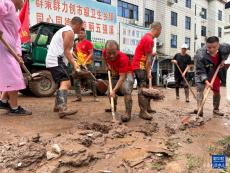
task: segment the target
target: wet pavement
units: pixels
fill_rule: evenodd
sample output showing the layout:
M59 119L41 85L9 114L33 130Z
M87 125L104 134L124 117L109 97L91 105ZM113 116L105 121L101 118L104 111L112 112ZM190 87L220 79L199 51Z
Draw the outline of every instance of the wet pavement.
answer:
M19 97L19 104L24 108L33 112L33 116L11 116L4 110L0 110L0 152L2 149L2 156L0 153L0 172L66 172L70 171L82 173L84 172L95 173L101 170L109 170L114 173L127 172L133 173L158 172L180 173L189 172L218 172L221 170L212 170L211 165L212 155L218 154L222 154L230 141L228 138L230 130L230 105L228 105L226 98L226 88L221 86L221 93L222 97L221 101L220 110L225 113L225 117L218 117L212 114L212 93L211 91L204 107L204 125L199 126L182 123L183 119L190 115L190 114L196 106L196 101L190 92L190 103L185 103L185 98L184 89L180 88L180 100L175 100L175 88L169 89L159 88L164 92L165 96L164 101L152 101L150 106L158 112L152 115L155 117L150 121L141 119L138 115L139 111L137 99L137 90L133 90L133 102L132 117L131 121L120 125L111 123L112 116L111 113L105 113L104 109L110 107L107 96L99 96L99 102L93 102L93 96L88 92L83 93L81 102L70 102L75 99L75 95L73 91L68 91L68 107L71 109L78 109L78 114L61 119L53 111L55 96L47 98L39 98L21 95ZM115 114L117 119L125 112L123 96L119 96L117 110ZM53 159L47 160L47 152L51 150L53 144L58 144L62 152L56 154ZM31 139L39 133L40 137L39 142L34 144ZM24 150L30 152L23 157L19 157ZM24 159L31 156L30 160ZM224 141L217 143L220 139ZM17 154L17 149L21 151ZM195 93L195 87L192 88Z

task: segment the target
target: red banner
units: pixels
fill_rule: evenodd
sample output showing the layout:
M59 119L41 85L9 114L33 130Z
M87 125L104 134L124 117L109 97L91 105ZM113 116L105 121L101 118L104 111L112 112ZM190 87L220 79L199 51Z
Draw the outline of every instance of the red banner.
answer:
M28 42L30 40L29 29L29 21L28 6L28 0L26 0L24 4L22 9L19 14L19 18L21 22L22 26L21 24L20 34L19 32L21 39L21 43Z

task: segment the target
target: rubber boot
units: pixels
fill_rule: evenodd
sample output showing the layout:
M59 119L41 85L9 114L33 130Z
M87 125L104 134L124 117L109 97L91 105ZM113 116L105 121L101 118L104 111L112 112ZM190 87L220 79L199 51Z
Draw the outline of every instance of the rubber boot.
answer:
M153 118L152 115L151 115L147 112L148 102L149 99L144 96L145 95L139 94L138 95L138 103L140 108L140 112L139 116L144 119L149 120L151 120Z
M125 100L125 107L126 111L124 116L123 114L121 117L121 120L124 122L128 122L131 118L132 104L133 101L131 100Z
M74 111L67 109L67 90L58 90L57 93L57 100L59 112L59 117L62 118L68 115L73 115L77 113L79 111L75 110L72 110Z
M224 116L224 114L219 111L220 99L222 98L219 96L213 96L213 104L214 110L213 108L213 113L220 116Z
M70 102L81 102L82 101L81 94L81 87L80 80L78 79L74 79L74 87L77 98L74 100Z
M150 113L156 113L156 110L153 110L151 107L151 102L150 104L151 100L152 99L148 99L147 112Z
M204 97L203 94L197 94L197 109L194 110L194 113L197 114L198 113L198 109L199 109ZM203 117L203 107L201 110L200 116Z
M187 88L185 88L185 92L186 102L189 102L189 89Z
M177 99L181 98L179 96L179 88L176 88L176 99Z
M57 96L55 99L55 105L53 110L54 112L58 112L59 111L57 101Z
M117 102L117 98L118 100L117 95L115 100L114 98L114 112L116 112ZM112 109L110 107L109 109L105 109L105 112L112 112ZM109 97L110 103L111 105L111 99Z
M99 102L98 98L97 97L97 92L95 87L92 88L94 88L93 91L94 100L95 102Z

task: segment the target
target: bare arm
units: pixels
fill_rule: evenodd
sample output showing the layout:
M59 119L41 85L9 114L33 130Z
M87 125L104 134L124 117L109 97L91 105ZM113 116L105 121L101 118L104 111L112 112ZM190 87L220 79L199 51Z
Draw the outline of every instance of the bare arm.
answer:
M74 40L74 35L72 31L65 31L67 32L63 32L62 37L63 35L64 44L63 42L64 46L63 44L64 48L64 52L66 57L70 63L74 68L75 71L80 68L76 62L75 61L73 56L71 52Z
M146 68L147 76L148 80L150 78L152 78L151 73L151 59L152 53L146 53Z
M191 65L187 65L187 66L183 73L182 77L184 77L188 70L189 70L190 66Z
M110 98L111 97L115 98L116 93L118 89L122 86L123 82L124 82L126 73L120 73L119 76L120 76L118 81L115 87L110 94Z
M86 66L87 62L91 59L92 59L93 55L93 49L88 50L89 54L90 53L88 57L84 63L83 65Z
M104 56L103 54L103 56L106 66L106 71L111 71L111 69L108 64L106 58Z
M119 79L114 89L112 90L115 92L121 87L125 79L125 77L126 73L120 73L119 75Z

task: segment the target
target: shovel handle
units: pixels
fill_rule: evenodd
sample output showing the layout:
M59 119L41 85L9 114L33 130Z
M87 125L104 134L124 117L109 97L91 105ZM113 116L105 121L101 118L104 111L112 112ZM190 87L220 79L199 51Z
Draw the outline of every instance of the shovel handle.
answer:
M97 80L94 75L90 72L86 66L85 65L84 67L82 62L74 52L72 53L76 58L82 65L87 71L89 71L90 74L95 81Z
M151 64L151 68L150 71L151 69L150 74L152 72L153 68L156 58L157 55L155 55L153 61L152 66ZM152 78L149 78L149 88L152 88Z
M20 61L20 60L18 56L8 43L6 41L3 37L0 37L0 39L5 46L6 46L9 51L15 58L19 63ZM28 70L24 64L21 65L21 66L25 71L31 78L32 79L33 78L31 74Z
M111 77L111 73L112 72L108 71L109 85L110 94L112 91L112 84ZM115 119L114 110L114 99L115 98L111 97L111 106L113 119Z
M196 100L198 99L196 97L190 86L185 77L183 77L185 81L193 95ZM176 62L177 67L179 70L181 74L182 76L183 74L178 64Z
M203 100L197 113L197 118L198 118L205 103L209 93L211 89L210 86L207 90L207 91ZM212 86L218 73L220 68L220 65L219 65L216 70L211 81L211 84Z
M157 54L156 56L155 54L152 65L151 66L151 70L152 72L153 68L156 58Z

